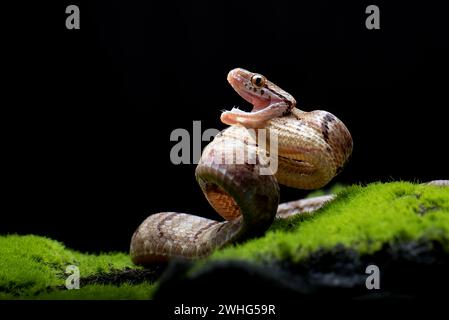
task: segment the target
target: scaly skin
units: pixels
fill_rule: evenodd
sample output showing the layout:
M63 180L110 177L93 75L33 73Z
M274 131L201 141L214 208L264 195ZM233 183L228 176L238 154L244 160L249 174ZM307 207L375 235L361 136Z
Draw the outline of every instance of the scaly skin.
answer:
M268 229L276 215L280 218L289 216L294 212L313 211L332 199L332 196L301 200L279 205L279 183L292 187L304 189L313 189L322 187L341 171L352 152L352 139L348 130L340 120L326 111L316 111L306 112L295 108L296 102L292 96L260 75L238 68L229 72L228 81L238 94L253 105L253 110L249 112L233 109L222 114L221 121L231 126L218 134L215 138L204 150L196 170L196 178L204 194L212 206L226 221L220 222L184 213L164 212L149 216L138 228L132 238L130 252L133 262L137 264L146 265L176 257L191 259L206 256L214 250L227 244L262 235ZM258 157L263 151L270 151L270 144L275 142L269 140L264 150L253 135L263 128L267 129L267 138L278 136L278 170L267 175L260 174L263 165ZM241 163L227 163L226 157L235 155L236 150L243 151L246 156Z

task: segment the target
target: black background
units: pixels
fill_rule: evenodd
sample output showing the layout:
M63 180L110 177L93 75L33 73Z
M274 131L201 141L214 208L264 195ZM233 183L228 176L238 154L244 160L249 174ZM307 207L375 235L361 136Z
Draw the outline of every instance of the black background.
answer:
M339 1L308 0L267 2L219 1L176 1L164 2L142 1L67 1L21 6L8 24L4 48L5 87L3 122L4 197L0 233L41 234L61 241L73 248L86 251L127 250L132 232L147 215L160 211L181 211L206 216L215 216L194 180L195 164L174 166L170 161L170 151L174 144L169 138L174 128L185 128L192 133L192 121L201 119L203 128L225 128L219 121L220 110L246 105L226 82L226 72L235 67L243 67L263 74L296 97L299 107L305 110L324 109L333 113L347 124L354 138L354 153L349 165L333 182L351 183L400 180L423 181L447 177L447 103L449 63L448 11L436 3ZM81 30L65 29L65 7L70 4L78 4L81 12ZM376 3L380 8L381 30L365 29L365 7ZM282 188L282 201L305 196L304 191Z

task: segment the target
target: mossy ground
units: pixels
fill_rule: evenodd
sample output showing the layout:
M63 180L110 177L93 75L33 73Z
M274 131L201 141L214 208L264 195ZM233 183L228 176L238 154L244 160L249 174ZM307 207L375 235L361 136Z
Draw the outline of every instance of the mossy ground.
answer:
M341 188L336 199L317 212L310 214L299 215L289 219L276 221L264 237L252 240L240 245L231 246L215 252L208 260L215 260L236 258L258 262L275 259L277 260L288 259L296 263L318 249L331 249L337 245L341 245L355 250L363 254L371 254L378 250L385 244L422 239L434 240L440 242L449 250L449 188L417 184L406 182L393 182L391 183L374 183L367 186L353 186L345 188Z
M449 253L449 188L440 187L403 182L392 183L376 183L365 186L353 186L339 189L337 199L327 205L316 213L299 215L286 220L279 220L275 222L265 236L236 245L232 245L216 251L208 258L195 264L191 271L199 270L210 262L229 260L239 260L262 265L266 262L287 260L292 263L298 264L316 251L331 250L337 246L350 248L364 255L371 255L386 245L409 242L415 240L437 242ZM86 277L116 272L122 270L136 269L126 253L111 253L96 255L83 254L66 248L60 243L43 237L10 235L0 237L0 299L148 299L156 288L150 281L140 283L122 282L118 284L99 283L82 286L80 290L67 290L63 288L66 279L65 268L69 265L77 265L80 269L81 277Z
M68 265L78 265L81 278L100 273L106 273L129 268L136 268L132 263L128 255L124 253L110 253L97 255L85 254L65 248L62 243L42 237L31 235L24 236L14 235L0 236L0 299L146 299L151 295L152 285L148 283L136 285L129 285L125 284L120 286L97 284L87 285L78 290L65 290L65 280L69 275L64 273Z

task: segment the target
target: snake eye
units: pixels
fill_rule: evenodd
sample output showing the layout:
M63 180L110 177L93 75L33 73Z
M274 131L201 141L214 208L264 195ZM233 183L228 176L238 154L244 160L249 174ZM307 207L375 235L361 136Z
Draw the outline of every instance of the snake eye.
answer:
M266 82L266 81L265 77L259 74L256 74L251 77L251 82L255 87L259 88L264 86Z

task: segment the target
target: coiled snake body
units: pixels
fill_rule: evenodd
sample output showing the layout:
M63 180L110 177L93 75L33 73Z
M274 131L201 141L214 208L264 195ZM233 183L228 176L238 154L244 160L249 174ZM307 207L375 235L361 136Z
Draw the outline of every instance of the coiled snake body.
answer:
M134 263L144 265L166 260L173 257L194 258L205 256L211 253L215 248L263 234L276 216L282 218L292 213L314 210L333 197L328 196L288 203L279 205L279 184L302 189L313 189L323 187L343 168L352 151L352 139L348 130L342 122L329 112L319 110L307 112L295 108L296 101L292 96L262 76L239 68L229 72L228 81L238 94L253 105L252 112L245 112L234 108L221 114L221 121L231 126L218 134L204 150L196 171L196 178L204 194L211 205L226 221L221 222L183 213L164 212L151 215L136 229L131 241L130 253ZM260 174L264 164L258 159L261 153L261 144L256 134L262 129L266 129L267 145L262 151L270 152L271 137L277 137L277 171L272 174ZM235 157L235 152L244 149L244 162L226 161L227 157Z

